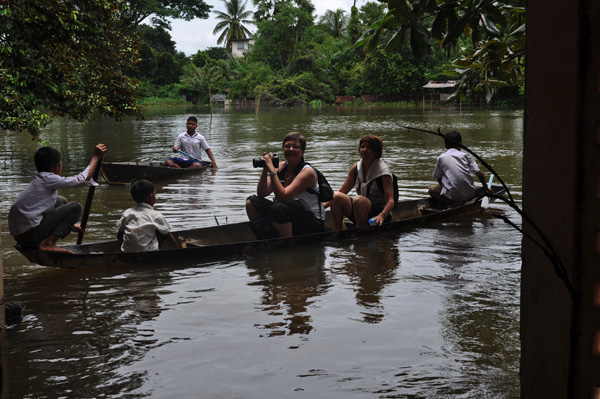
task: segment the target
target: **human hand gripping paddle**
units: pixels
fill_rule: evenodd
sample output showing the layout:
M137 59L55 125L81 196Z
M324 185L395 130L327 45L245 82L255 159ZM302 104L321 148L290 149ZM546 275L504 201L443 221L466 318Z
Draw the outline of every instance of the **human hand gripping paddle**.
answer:
M95 186L91 185L89 188L85 206L83 211L78 238L77 241L77 245L80 245L82 242L89 215L91 209L91 205L95 190ZM97 145L95 152L96 156L96 151L101 151L101 155L100 155L94 170L92 178L95 182L97 182L102 162L104 151L99 150ZM104 150L106 148L103 146Z
M480 212L484 212L487 208L489 205L490 200L489 193L486 193L486 196L483 198L480 209ZM487 186L488 190L491 190L494 175L493 173L490 177L489 181Z

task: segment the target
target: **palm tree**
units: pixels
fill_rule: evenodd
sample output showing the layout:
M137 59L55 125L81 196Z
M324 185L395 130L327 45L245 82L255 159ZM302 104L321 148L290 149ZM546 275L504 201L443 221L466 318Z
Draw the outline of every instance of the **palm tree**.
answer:
M247 1L239 0L222 0L225 4L226 12L216 11L216 19L220 20L213 31L215 35L222 32L218 39L217 44L221 44L225 41L227 41L227 47L230 48L230 40L235 39L244 39L250 37L251 33L247 27L242 24L251 24L255 22L247 18L252 18L252 12L245 9L246 7Z
M335 11L327 10L320 19L320 23L326 27L329 31L332 36L336 38L342 37L348 22L348 18L345 14L345 10L339 8Z

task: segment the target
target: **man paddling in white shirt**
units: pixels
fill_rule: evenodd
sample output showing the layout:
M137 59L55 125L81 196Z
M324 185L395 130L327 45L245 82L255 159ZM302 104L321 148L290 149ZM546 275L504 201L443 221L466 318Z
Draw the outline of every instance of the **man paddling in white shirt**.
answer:
M178 135L172 151L176 153L180 152L182 156L167 159L165 164L170 167L176 168L199 167L203 167L202 156L202 151L204 150L212 162L212 168L217 169L217 164L212 152L204 136L196 132L197 126L197 118L192 116L187 119L186 126L187 131Z
M73 253L73 251L58 247L56 243L59 238L64 239L71 231L78 232L84 232L80 225L76 224L83 212L81 204L77 202L67 202L66 198L58 195L58 189L66 189L98 185L92 178L95 169L99 161L107 150L105 144L99 144L95 147L93 156L87 168L77 175L69 177L61 177L62 169L61 154L59 150L51 147L43 147L37 150L34 156L34 161L38 172L31 183L20 193L11 208L8 217L9 231L21 246L37 248L42 251Z

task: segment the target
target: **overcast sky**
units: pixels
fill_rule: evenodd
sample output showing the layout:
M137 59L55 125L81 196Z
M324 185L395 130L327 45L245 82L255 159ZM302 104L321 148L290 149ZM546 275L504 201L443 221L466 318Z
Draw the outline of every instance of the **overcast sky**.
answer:
M193 55L199 50L205 50L210 47L216 47L218 36L212 34L217 21L214 17L214 12L211 12L208 20L196 20L188 22L181 20L173 20L171 34L173 40L175 41L177 50L183 52L187 55ZM350 9L354 3L354 0L313 0L316 9L315 13L318 17L322 16L327 9L334 10L340 8L347 11L346 15L350 15ZM212 10L226 11L222 0L205 0L208 4L213 6ZM252 0L248 0L246 7L247 10L254 10ZM358 8L366 1L364 0L357 0L356 4ZM251 25L247 27L253 32L255 32L255 26Z

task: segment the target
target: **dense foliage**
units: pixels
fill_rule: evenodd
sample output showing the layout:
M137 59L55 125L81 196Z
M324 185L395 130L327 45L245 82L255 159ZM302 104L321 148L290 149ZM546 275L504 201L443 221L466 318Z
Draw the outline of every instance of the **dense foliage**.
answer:
M64 115L83 122L95 114L109 115L117 119L127 115L142 116L136 96L207 104L211 94L226 94L229 99L260 99L262 103L284 105L334 103L336 96L384 95L390 98L408 98L422 94L422 86L430 80L461 80L455 96L467 101L496 100L511 102L521 95L524 75L525 23L524 0L396 0L368 1L359 8L353 6L348 16L344 10L329 10L320 17L314 15L314 6L310 0L252 0L256 8L253 14L245 10L246 0L224 0L226 11L217 13L220 23L214 28L224 38L244 38L249 34L248 24L255 24L254 46L244 58L232 59L230 49L212 48L199 51L191 57L177 51L169 33L168 18L206 18L211 7L202 0L145 0L141 1L101 0L13 0L0 3L0 129L28 130L35 138L53 115ZM151 26L139 23L147 20Z
M170 26L168 18L181 19L188 21L195 19L207 19L212 7L201 0L128 0L128 7L122 9L121 17L124 23L131 28L135 28L148 19L150 19L151 24L155 26L159 26L168 28Z
M484 96L488 102L501 88L521 85L524 77L525 34L525 0L466 0L462 1L450 0L381 0L388 5L389 12L368 30L359 44L367 44L371 50L382 42L382 36L386 35L385 46L388 51L394 51L408 44L416 58L422 58L431 51L432 39L445 48L450 49L466 43L465 38L471 40L466 47L460 49L455 65L461 76L461 83L455 95L470 98L477 96Z
M125 115L141 115L141 109L136 103L136 83L127 74L138 60L137 38L126 33L126 29L119 17L126 4L121 1L94 0L85 2L61 0L12 0L0 3L0 128L8 130L28 130L34 137L38 136L40 129L49 123L51 115L65 115L80 121L86 121L90 116L99 113L119 119Z
M505 2L432 0L386 1L387 5L372 1L367 2L359 8L353 7L349 15L343 10L329 10L318 19L314 14L314 8L309 0L253 0L256 7L254 18L256 29L253 48L244 58L236 59L213 48L200 51L191 57L183 57L172 49L168 51L176 62L169 71L181 71L181 78L168 77L172 97L181 95L195 103L208 103L209 92L226 94L231 99L261 99L261 104L292 105L314 103L334 103L336 96L381 95L388 99L415 99L424 92L422 86L430 80L461 80L455 95L466 101L499 100L512 103L519 98L519 87L523 85L524 8ZM223 0L229 12L219 12L221 22L215 29L224 34L226 28L246 32L240 17L246 3L235 0ZM140 75L145 88L147 82L154 84L154 96L161 91L154 76L163 69L157 65L154 75ZM152 66L163 56L164 46L150 45L144 33L143 41L152 47Z

